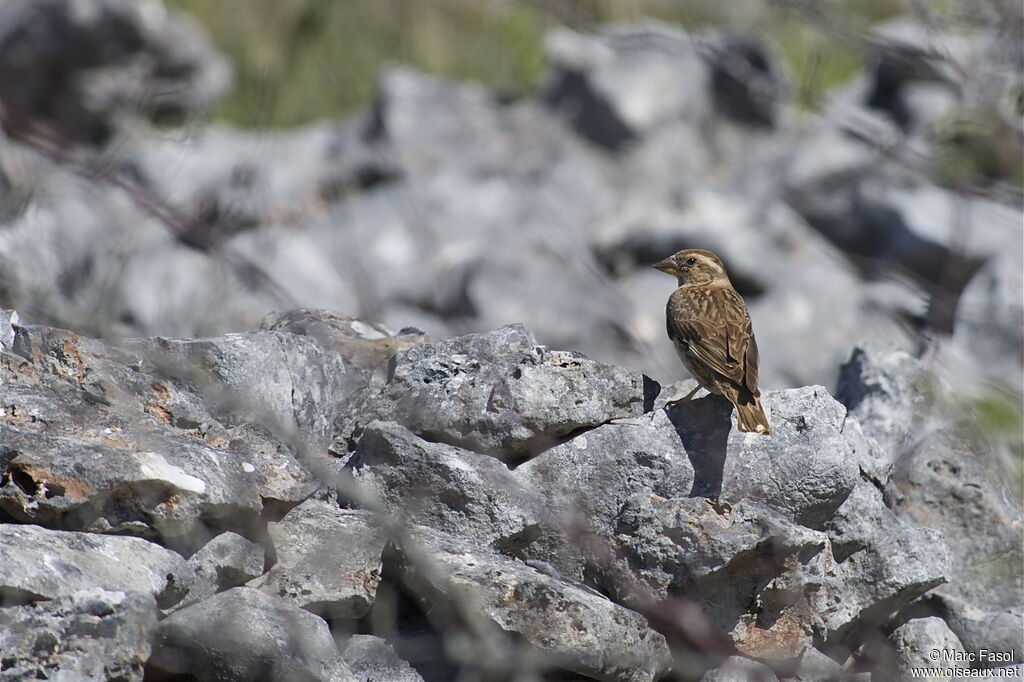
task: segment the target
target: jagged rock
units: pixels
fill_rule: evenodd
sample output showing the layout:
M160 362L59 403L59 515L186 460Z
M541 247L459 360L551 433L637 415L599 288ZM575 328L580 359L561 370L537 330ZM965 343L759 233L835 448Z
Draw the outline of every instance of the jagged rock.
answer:
M545 512L541 497L497 459L450 445L425 441L394 422L372 422L365 428L354 453L346 463L346 475L338 486L342 498L374 509L385 510L394 521L424 525L487 546L500 540L509 538L536 524Z
M864 431L876 440L883 452L888 453L893 465L906 445L905 441L909 434L912 414L926 415L934 391L929 378L921 369L919 361L904 351L860 346L854 349L849 359L840 369L836 397L860 423Z
M778 678L770 668L756 661L738 656L732 656L724 664L717 668L708 672L701 678L701 682L777 682Z
M425 334L414 328L406 328L396 333L382 324L364 322L355 318L340 316L328 310L293 309L285 312L268 314L261 323L262 330L287 332L312 337L323 347L336 352L348 362L363 370L371 372L379 368L398 351L430 341Z
M423 528L414 530L410 543L402 547L402 581L425 604L437 608L439 599L455 600L460 617L468 618L479 639L478 646L495 647L482 656L479 647L467 654L473 662L515 661L516 640L523 640L532 648L539 668L557 667L605 681L657 680L668 670L671 660L664 636L651 629L643 616L613 603L597 593L545 575L518 561L468 545L451 536Z
M66 596L81 590L101 589L113 591L138 592L153 596L161 607L171 606L182 598L195 578L192 569L180 555L139 538L109 536L86 533L55 531L32 525L0 524L0 565L5 566L0 581L0 603L7 604L29 603Z
M910 677L913 668L968 668L966 657L961 657L965 652L963 645L942 619L935 617L910 620L893 631L888 640L895 648L897 672L904 678ZM938 652L938 660L934 652Z
M501 545L502 551L526 560L542 561L563 576L578 581L602 581L600 566L610 561L604 554L623 505L635 495L680 496L690 494L694 481L694 473L676 425L663 409L620 423L606 424L580 434L548 450L515 470L517 485L532 491L536 522L514 537L507 537Z
M699 602L713 622L729 634L741 654L792 666L805 648L819 641L840 645L861 627L871 627L943 581L948 574L948 559L938 533L902 523L882 504L880 494L867 482L858 484L822 532L803 528L754 502L738 501L730 510L698 498L669 499L638 495L619 514L615 545L641 583L660 600L679 593ZM612 593L626 600L632 598L628 586L612 586Z
M382 554L387 538L371 513L365 511L343 510L329 503L311 499L291 510L280 522L270 524L268 529L277 557L277 563L264 575L250 582L249 586L268 594L283 598L309 611L333 618L359 618L365 615L374 601L381 578Z
M813 599L819 565L829 562L828 539L823 532L809 530L784 520L759 505L741 501L727 511L709 500L698 498L665 498L639 495L620 512L615 542L632 572L651 594L648 599L664 600L681 594L697 602L709 619L729 635L741 653L764 660L794 660L815 635L824 635ZM629 586L614 586L612 594L629 603ZM757 614L751 613L750 603L758 603Z
M264 570L264 548L234 533L228 531L215 537L189 558L188 562L195 574L195 580L188 594L175 608L179 609L210 597L219 592L242 584L261 575Z
M214 50L206 37L189 18L154 1L112 0L44 0L6 2L0 14L0 96L18 115L43 121L76 142L104 143L115 129L143 116L156 118L179 117L211 107L228 89L231 71L224 57ZM38 86L39 73L48 74L46 87Z
M820 610L830 642L841 643L857 636L856 630L876 627L887 617L923 594L949 580L952 574L949 549L941 533L930 528L913 525L899 518L884 504L880 491L871 483L861 480L827 525L836 564L821 580L822 585Z
M258 679L291 680L321 680L335 682L355 682L354 676L340 657L326 623L321 619L286 600L246 587L236 587L173 614L158 625L149 666L164 673L193 675L198 681L241 681Z
M374 422L367 427L346 466L351 476L341 486L341 493L359 504L363 501L411 523L425 525L497 550L577 582L596 578L587 572L588 565L606 563L597 538L608 538L624 500L641 491L669 495L689 494L694 479L675 427L662 410L622 424L606 424L571 438L511 472L496 459L443 444L425 442L394 423Z
M18 326L12 354L1 355L0 371L4 371L4 423L0 428L5 446L0 457L0 509L16 519L64 529L135 534L197 548L209 538L208 526L245 532L258 518L264 500L300 501L320 485L312 472L326 451L334 417L364 380L348 371L343 358L321 347L314 339L274 331L187 341L162 339L136 340L115 346L58 329Z
M680 402L670 409L670 417L677 426L695 474L692 494L712 497L728 504L745 499L760 503L778 511L786 518L812 529L820 528L833 514L856 482L858 473L850 442L844 433L846 410L819 385L797 389L763 392L762 398L772 429L771 437L757 437L737 431L732 425L735 418L730 404L715 396Z
M919 361L903 353L869 348L856 350L841 371L839 395L862 425L866 435L875 439L895 460L894 477L886 489L886 500L902 519L941 531L950 550L952 562L948 583L935 590L927 606L946 620L966 647L1015 648L1014 639L1024 626L1024 605L1021 601L1021 552L1018 540L1022 531L1022 516L995 455L950 388Z
M472 334L430 344L417 345L397 353L391 362L386 383L377 396L371 396L368 405L349 417L340 430L340 438L351 438L374 417L396 421L423 438L453 444L510 461L520 460L553 444L576 429L595 426L615 418L632 417L641 414L653 397L644 393L648 386L640 373L598 363L576 353L551 350L537 344L531 333L518 324L484 334Z
M961 642L967 651L977 652L983 649L995 652L1012 652L1013 661L987 661L990 666L1008 662L1020 663L1023 655L1019 646L1020 634L1024 625L1024 609L1019 603L1000 608L983 602L979 605L959 597L956 593L966 591L964 583L952 583L936 591L923 601L924 613L934 613L942 618Z
M797 668L796 675L798 680L810 682L834 682L840 679L843 672L841 665L820 651L812 647L808 647L803 653Z
M342 652L343 657L349 666L355 678L361 682L424 682L423 678L409 663L398 657L393 648L386 640L370 635L353 635L346 644Z
M0 351L8 353L12 350L16 332L14 328L18 325L20 320L17 311L11 310L0 310Z
M340 355L322 346L313 338L278 332L249 332L204 339L167 339L160 337L128 344L128 348L139 352L157 368L173 377L190 381L207 409L228 428L244 423L257 424L269 430L283 442L292 444L300 455L321 453L331 442L336 413L347 407L366 383L361 372L351 370ZM266 496L287 499L273 494L280 491L268 490ZM271 472L260 472L268 478Z
M53 679L142 681L144 667L151 650L150 640L157 624L157 607L152 595L135 592L110 591L97 588L69 592L54 599L29 605L0 608L0 645L3 680Z

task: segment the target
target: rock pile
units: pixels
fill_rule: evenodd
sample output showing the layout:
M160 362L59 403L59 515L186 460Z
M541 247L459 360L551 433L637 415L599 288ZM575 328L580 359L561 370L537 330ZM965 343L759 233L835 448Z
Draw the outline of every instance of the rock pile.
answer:
M970 402L987 390L1019 400L1024 323L1019 199L997 182L970 194L938 184L898 152L928 144L941 116L1005 90L1020 46L1001 33L963 38L943 59L991 66L985 79L962 82L913 27L897 21L873 37L871 67L819 118L796 112L771 45L737 34L689 35L655 24L549 36L550 78L538 96L511 99L400 67L384 72L373 108L350 119L279 132L144 130L139 121L195 111L215 99L227 83L226 65L192 25L153 0L10 1L0 9L0 101L104 156L42 154L4 107L0 143L0 307L0 397L0 680L48 679L654 681L899 679L934 651L1014 653L1007 659L965 659L976 667L1022 664L1022 514L997 460L1007 449L977 421ZM672 284L646 265L682 247L709 247L721 255L750 308L762 355L762 385L773 436L739 433L729 404L711 395L674 403L692 387L664 336L663 306ZM46 67L60 88L36 98L27 72ZM170 93L142 111L125 105L152 91ZM1005 145L1020 144L1020 119L1009 116ZM129 121L138 134L103 147ZM918 359L923 330L932 340L929 360Z
M863 350L846 366L841 384L852 413L820 387L765 392L774 436L738 433L729 404L713 396L665 405L660 384L637 373L538 345L523 326L437 341L305 309L267 319L268 330L186 341L160 338L105 342L4 317L0 441L0 562L0 633L6 674L18 680L66 669L92 679L188 674L198 679L379 679L440 680L460 674L537 679L654 680L666 676L717 679L756 661L779 676L807 679L867 660L864 648L897 623L891 649L909 661L933 640L907 631L941 612L945 639L998 647L1020 625L1021 607L1005 601L1020 574L987 584L971 571L979 552L1020 531L1020 513L1003 504L981 458L966 465L961 441L927 439L927 462L889 458L907 440L897 417L922 369L910 357ZM986 481L967 503L986 513L935 515L929 484L936 458Z

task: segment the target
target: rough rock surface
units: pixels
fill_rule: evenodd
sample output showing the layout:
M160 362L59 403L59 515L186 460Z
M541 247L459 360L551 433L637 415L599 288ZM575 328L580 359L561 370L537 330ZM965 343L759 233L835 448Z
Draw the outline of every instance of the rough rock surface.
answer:
M730 658L721 666L708 672L701 678L701 682L777 682L777 678L770 668L750 659L735 656Z
M206 599L221 591L240 585L263 574L265 562L264 550L261 546L229 531L215 537L189 558L188 563L193 569L195 577L192 587L186 596L175 608L181 608Z
M146 339L111 345L53 328L17 326L12 351L0 358L5 383L0 458L0 508L13 519L65 529L134 534L196 549L210 537L209 527L249 533L266 500L298 503L319 485L300 458L322 459L336 414L360 383L341 356L323 348L312 338L277 332L261 332L202 340Z
M376 509L385 510L393 522L415 523L474 540L484 546L520 533L527 527L536 524L541 511L538 497L497 459L450 445L425 441L396 423L376 421L367 425L340 481L339 491L342 498Z
M38 526L25 524L0 524L0 562L5 569L0 577L0 600L6 604L29 603L66 596L78 591L98 587L105 589L144 593L153 596L159 605L166 607L174 604L187 592L194 578L193 570L180 555L150 542L137 538L49 530Z
M365 511L341 510L334 505L316 500L308 500L289 512L280 522L270 525L268 530L277 558L276 564L264 575L251 581L248 585L268 594L284 598L309 611L335 618L359 618L366 614L374 599L381 577L381 557L386 538L371 514Z
M889 638L896 652L896 669L901 676L910 677L912 668L934 668L940 665L946 668L964 668L969 666L962 659L958 660L956 655L966 653L963 645L942 619L935 617L909 620L894 630ZM948 657L940 663L935 662L935 651Z
M2 680L55 679L141 681L151 650L151 642L157 623L157 606L152 596L138 592L108 591L97 587L75 591L37 604L0 608L0 659L2 663Z
M510 642L502 641L508 634L526 641L546 663L599 680L629 681L656 680L670 668L671 656L664 637L650 627L643 616L613 603L598 593L556 579L517 561L471 547L451 536L423 529L415 531L404 556L403 580L426 605L435 600L437 592L453 600L464 614L473 621L479 637L500 648L509 648Z
M821 115L793 106L779 53L755 36L707 30L695 35L654 23L553 34L545 44L551 71L539 94L513 99L399 66L382 72L373 106L351 118L278 131L151 129L138 120L205 107L223 91L227 69L200 33L153 0L13 0L0 11L0 93L6 135L0 137L0 614L0 648L16 650L17 661L0 657L0 674L50 675L60 666L84 677L366 679L385 674L417 679L601 680L735 678L756 667L768 679L836 680L899 675L898 659L952 633L967 651L1021 649L1021 506L1005 472L1019 462L1019 435L987 425L993 410L1018 428L1022 385L1020 192L995 165L972 177L943 177L941 144L964 107L998 118L997 157L1020 158L1021 118L1004 107L1019 89L1020 40L1000 22L948 39L907 18L869 32L867 63L852 84L830 94ZM770 438L737 433L729 404L711 395L669 405L693 386L664 335L664 303L674 284L648 264L691 246L716 250L750 309L761 353L761 385L774 432ZM75 166L19 137L14 107L53 129L51 151L74 150ZM985 151L968 115L968 151ZM54 653L54 637L74 644Z
M79 452L80 421L98 414L119 428L115 447L94 460L67 454L60 464L86 482L85 501L105 484L123 492L104 508L123 514L136 508L129 526L89 525L93 533L57 531L19 523L0 526L14 540L0 547L10 565L24 565L41 542L79 567L76 580L17 570L4 592L16 605L66 595L67 590L99 588L149 592L171 614L160 626L162 644L148 665L168 673L185 673L183 660L215 661L240 679L260 666L294 665L290 643L265 643L267 621L253 615L245 639L264 654L241 661L227 631L207 642L205 633L225 628L223 600L241 601L243 610L299 619L316 631L329 619L338 633L370 632L381 637L426 680L472 669L491 675L520 669L560 671L600 680L655 679L666 672L686 630L665 616L681 598L702 613L696 622L740 653L782 670L799 669L814 646L840 661L855 652L866 636L951 575L944 543L938 532L914 526L888 508L877 487L900 480L889 454L894 437L868 408L893 400L894 393L859 392L844 378L844 395L872 395L859 402L865 428L820 386L763 393L774 431L770 439L737 432L730 404L712 395L669 404L688 384L665 389L632 372L537 346L528 331L515 327L428 344L417 334L395 334L331 314L306 310L275 315L268 331L195 341L139 340L114 345L56 330L12 325L11 351L0 355L11 380L3 385L8 444L1 500L12 522L35 516L58 527L82 523L82 514L56 514L52 507L68 495L68 481L25 464L41 451L27 448L63 430L64 453ZM142 441L168 465L140 470L140 481L160 476L194 495L242 484L253 501L237 531L213 532L223 519L184 505L197 529L187 539L204 541L187 561L143 538L182 545L148 498L124 497L127 470L103 466ZM304 485L305 501L264 494L274 486L255 475L275 475L282 454ZM452 621L488 653L484 667L443 643ZM321 677L343 669L336 649L326 647L302 664ZM217 453L178 471L182 443ZM153 419L153 381L162 382L167 420ZM110 566L80 547L109 547L123 558ZM208 433L153 440L154 427ZM69 388L98 398L71 406ZM288 435L295 428L306 432L305 447L296 447ZM398 386L419 392L417 401L403 401ZM509 410L487 410L503 394ZM549 409L575 394L582 403ZM130 532L144 537L115 537L94 532ZM540 437L552 442L534 454ZM306 377L300 391L285 388Z
M840 396L863 426L865 434L874 439L892 460L893 472L885 492L890 507L906 521L941 531L950 549L952 562L950 580L928 597L926 612L941 615L970 651L982 648L1014 650L1018 657L1024 654L1015 644L1024 626L1024 608L1021 566L1024 562L1019 541L1024 523L1021 509L1007 483L992 443L971 420L969 410L946 383L923 363L900 351L871 348L857 349L840 373ZM875 533L875 528L865 524L863 534Z
M158 625L149 666L166 673L189 674L200 680L237 681L260 679L291 680L319 680L335 682L351 682L355 679L342 659L324 621L285 600L245 587L236 587L175 613Z
M640 373L597 363L577 353L553 350L538 345L532 334L519 324L484 334L473 334L433 343L419 345L399 352L390 360L387 380L378 395L370 395L367 405L343 422L340 437L355 437L370 415L394 420L425 439L450 443L512 462L550 447L561 437L581 428L596 426L612 419L637 416L645 410L645 381Z
M398 657L391 645L381 638L370 635L353 635L344 646L342 655L351 670L354 677L361 682L424 682L423 677L406 661Z

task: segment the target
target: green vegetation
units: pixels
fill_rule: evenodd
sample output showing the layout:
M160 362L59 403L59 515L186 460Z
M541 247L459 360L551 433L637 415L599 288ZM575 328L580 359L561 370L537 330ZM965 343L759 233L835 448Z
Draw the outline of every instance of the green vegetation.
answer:
M387 63L404 62L426 71L453 78L477 80L498 91L531 92L542 83L545 70L542 42L545 33L559 24L584 31L600 24L635 21L649 17L694 30L713 25L755 31L768 38L787 62L801 106L814 106L821 91L850 77L860 65L859 48L852 36L874 23L899 13L899 0L839 0L811 5L761 2L717 3L693 0L168 0L169 4L187 11L206 27L216 45L231 57L236 69L235 90L216 113L217 118L247 127L286 126L344 114L371 102L378 70ZM841 16L844 38L829 21ZM800 13L775 8L805 6Z
M976 420L977 426L994 442L1006 443L1003 466L1008 476L1007 481L1019 500L1024 500L1024 407L1018 397L993 389L989 393L972 399L968 406L971 417Z

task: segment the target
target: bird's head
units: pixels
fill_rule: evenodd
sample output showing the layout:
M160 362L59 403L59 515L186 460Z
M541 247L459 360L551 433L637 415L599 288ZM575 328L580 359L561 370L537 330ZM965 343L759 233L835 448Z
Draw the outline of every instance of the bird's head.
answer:
M704 250L691 249L680 251L652 266L656 269L676 277L680 287L687 286L729 286L730 282L722 262L714 253Z

